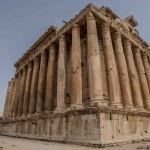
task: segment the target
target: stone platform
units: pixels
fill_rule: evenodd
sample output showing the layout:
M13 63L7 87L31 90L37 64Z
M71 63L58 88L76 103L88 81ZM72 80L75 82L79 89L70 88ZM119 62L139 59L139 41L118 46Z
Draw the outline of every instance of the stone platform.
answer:
M103 108L86 108L88 109L75 110L71 110L64 113L58 113L50 114L52 113L45 114L41 114L41 116L36 117L36 116L28 118L20 118L9 121L7 120L2 121L0 125L0 131L1 135L15 136L24 138L44 140L50 141L54 141L66 143L72 143L89 146L97 147L101 147L105 145L113 145L117 143L126 142L131 142L150 139L150 117L149 119L150 113L148 112L143 112L127 110Z

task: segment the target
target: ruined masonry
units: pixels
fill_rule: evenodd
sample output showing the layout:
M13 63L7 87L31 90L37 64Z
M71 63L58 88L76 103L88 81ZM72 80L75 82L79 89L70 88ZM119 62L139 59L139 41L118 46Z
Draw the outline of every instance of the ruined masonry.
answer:
M63 26L60 30L52 25L15 64L16 70L15 76L9 81L2 122L0 124L0 134L19 137L73 143L94 146L100 146L123 142L128 142L146 139L150 139L150 52L149 45L139 36L139 32L135 28L138 24L134 17L130 16L125 19L120 19L110 8L106 7L97 8L92 4L90 4L77 15Z

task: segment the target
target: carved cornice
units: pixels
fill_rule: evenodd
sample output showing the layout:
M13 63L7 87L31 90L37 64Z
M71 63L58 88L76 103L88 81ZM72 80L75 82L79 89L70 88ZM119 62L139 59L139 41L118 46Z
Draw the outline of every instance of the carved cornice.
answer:
M57 34L58 30L58 28L54 26L52 26L46 31L48 32L46 32L34 43L32 47L28 50L27 51L15 64L15 67L19 67L17 66L21 64L19 63L21 63L27 59L31 53L33 54L37 53L35 52L38 51L41 46L41 45L45 44L50 40L54 37L53 36Z
M136 21L132 15L130 16L125 19L131 26L131 27L135 27L138 26L138 22Z
M40 37L38 41L34 43L34 44L15 64L15 66L17 69L16 73L20 70L28 63L41 53L43 49L47 48L53 43L57 40L58 40L60 36L69 30L74 26L74 24L78 23L91 11L95 19L100 19L100 24L103 21L107 22L112 29L113 27L116 31L120 31L122 37L124 37L128 38L133 45L137 45L142 51L146 49L147 49L148 45L139 35L134 32L127 30L127 29L123 24L117 15L111 11L111 9L107 7L103 7L99 9L92 4L90 4L82 10L72 19L68 22L58 31L56 27L50 27L47 32L43 34L44 35ZM133 17L130 17L126 18L126 22L127 21L134 26L136 25L136 22Z
M117 19L115 18L120 18L108 7L104 7L104 6L100 8L100 12L107 17L112 20Z

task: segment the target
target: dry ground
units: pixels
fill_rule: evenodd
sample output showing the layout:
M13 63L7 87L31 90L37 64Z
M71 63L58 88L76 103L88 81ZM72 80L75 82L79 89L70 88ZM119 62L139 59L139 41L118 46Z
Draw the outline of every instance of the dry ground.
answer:
M41 141L31 140L16 138L8 137L4 136L0 136L0 150L136 150L136 147L143 144L150 144L147 142L135 143L133 144L123 145L115 147L97 148L93 148L81 146L74 145L68 144L62 144L50 142L45 142Z

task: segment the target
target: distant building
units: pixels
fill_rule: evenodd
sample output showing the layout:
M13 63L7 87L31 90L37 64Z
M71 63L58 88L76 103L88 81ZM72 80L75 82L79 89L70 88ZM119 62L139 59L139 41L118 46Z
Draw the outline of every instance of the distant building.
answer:
M59 30L55 27L50 27L28 51L15 63L16 73L14 77L9 83L5 104L4 113L4 118L0 125L0 130L1 134L30 138L42 139L52 141L70 142L80 144L95 146L100 146L115 143L146 139L150 138L150 59L148 51L149 47L147 43L140 37L138 31L134 28L138 25L133 16L121 20L110 8L106 7L98 8L90 4L68 22Z

